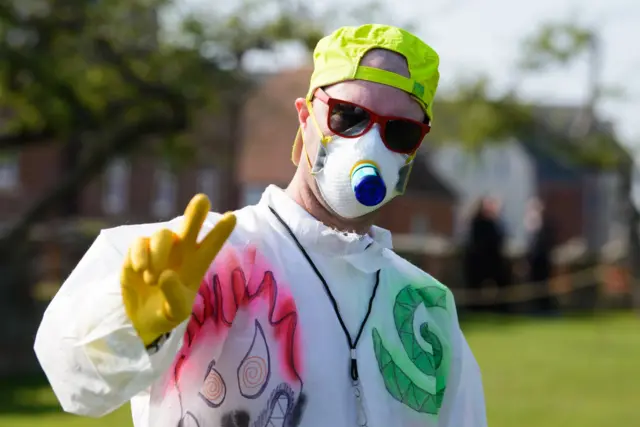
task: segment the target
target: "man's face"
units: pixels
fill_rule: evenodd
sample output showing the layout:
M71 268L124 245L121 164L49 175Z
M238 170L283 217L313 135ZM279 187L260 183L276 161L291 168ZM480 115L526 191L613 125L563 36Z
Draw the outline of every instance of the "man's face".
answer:
M390 86L362 80L357 80L339 83L323 89L332 98L352 102L383 116L403 117L421 122L425 120L425 114L421 106L408 94L401 90ZM322 134L321 136L311 118L305 99L300 98L295 101L304 140L304 146L300 153L299 164L308 173L309 166L305 158L305 148L312 165L315 161L318 149L322 136L333 136L327 125L328 105L318 100L312 100L312 111ZM408 77L409 73L405 60L398 55L387 51L376 50L368 53L362 60L361 65L383 69ZM315 181L310 174L305 172L306 180L318 200L322 201Z
M483 211L486 216L493 219L497 219L500 215L501 208L501 204L499 200L492 197L490 197L483 200L482 205Z

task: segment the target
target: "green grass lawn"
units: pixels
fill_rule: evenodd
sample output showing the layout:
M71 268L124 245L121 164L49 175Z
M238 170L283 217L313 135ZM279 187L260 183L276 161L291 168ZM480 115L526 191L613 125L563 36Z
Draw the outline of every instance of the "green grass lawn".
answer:
M608 427L637 427L639 418L637 406L640 401L640 320L631 316L615 316L556 320L516 320L486 319L463 323L471 346L483 370L488 410L489 426L494 427ZM40 382L23 383L20 387L0 386L0 427L131 427L128 407L102 419L96 420L61 414L55 398L47 387Z

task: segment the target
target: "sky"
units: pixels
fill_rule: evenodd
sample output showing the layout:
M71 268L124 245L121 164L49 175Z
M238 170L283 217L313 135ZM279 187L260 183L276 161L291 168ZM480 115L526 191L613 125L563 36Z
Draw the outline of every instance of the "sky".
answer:
M573 104L584 100L587 93L587 62L583 60L569 68L552 70L543 74L524 77L515 71L521 41L543 22L572 20L597 28L602 46L602 82L624 91L627 95L603 101L599 113L615 123L616 130L624 143L640 154L640 2L636 0L543 0L529 1L505 0L409 0L402 1L381 0L382 6L389 12L378 22L399 25L408 22L414 25L414 31L441 55L441 89L454 88L460 77L483 73L489 76L498 88L512 87L516 82L525 98L550 103ZM275 59L257 55L250 57L249 66L265 69L297 67L306 61L294 45L280 50ZM172 11L176 16L182 11L200 8L215 12L235 2L215 0L182 0L179 11ZM335 26L362 22L347 22L336 19ZM352 0L350 4L364 3L364 0ZM328 0L324 5L335 4L335 0Z

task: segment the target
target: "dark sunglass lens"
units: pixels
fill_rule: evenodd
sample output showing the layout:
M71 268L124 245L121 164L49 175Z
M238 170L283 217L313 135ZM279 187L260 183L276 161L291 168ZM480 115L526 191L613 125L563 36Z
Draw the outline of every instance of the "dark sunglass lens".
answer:
M368 112L355 105L347 103L336 103L331 110L329 120L329 126L331 131L336 134L346 136L354 136L360 134L369 125L370 119Z
M391 150L403 153L412 153L419 147L422 141L422 137L423 133L422 128L418 123L404 120L390 120L386 123L385 130L385 139L388 146Z

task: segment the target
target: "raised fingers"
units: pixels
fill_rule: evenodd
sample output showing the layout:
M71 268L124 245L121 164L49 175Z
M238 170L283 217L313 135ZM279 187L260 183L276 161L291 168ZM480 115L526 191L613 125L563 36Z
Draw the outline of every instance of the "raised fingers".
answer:
M190 276L188 285L199 285L202 278L204 276L212 262L234 229L236 224L236 216L231 212L222 215L222 217L203 239L189 265L188 271L184 272Z
M136 238L130 247L129 255L129 259L131 267L135 272L140 273L144 271L149 268L149 239L145 237Z
M203 194L198 194L193 197L185 210L183 227L180 235L184 243L188 245L192 244L195 246L201 228L210 210L210 203L208 198Z

